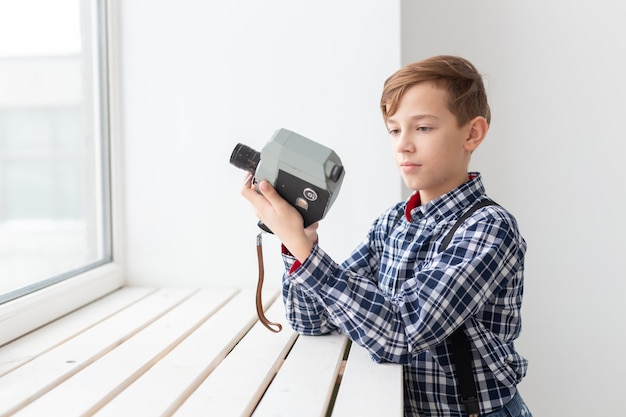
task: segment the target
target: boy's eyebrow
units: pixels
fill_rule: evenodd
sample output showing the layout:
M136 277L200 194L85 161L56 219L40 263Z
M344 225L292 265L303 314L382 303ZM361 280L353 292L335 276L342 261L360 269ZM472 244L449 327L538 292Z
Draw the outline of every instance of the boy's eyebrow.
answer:
M434 115L430 114L418 114L408 117L412 121L417 121L425 119L438 119L438 117ZM397 123L397 121L393 119L393 116L387 118L387 123Z

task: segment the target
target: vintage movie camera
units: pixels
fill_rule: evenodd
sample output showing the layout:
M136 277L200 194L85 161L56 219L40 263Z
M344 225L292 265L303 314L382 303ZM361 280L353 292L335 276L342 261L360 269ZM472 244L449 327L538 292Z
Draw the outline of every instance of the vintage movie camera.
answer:
M341 186L345 173L341 160L334 151L301 135L285 129L278 129L260 152L240 143L233 150L230 159L231 164L252 174L256 183L266 180L273 186L282 197L299 211L303 218L306 227L324 218L336 198ZM259 226L266 231L271 232L260 223Z

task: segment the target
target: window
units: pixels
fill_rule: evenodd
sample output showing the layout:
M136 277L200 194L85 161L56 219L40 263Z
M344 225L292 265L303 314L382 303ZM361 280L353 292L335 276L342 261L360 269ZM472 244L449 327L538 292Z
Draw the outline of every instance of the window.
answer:
M68 279L112 260L109 170L109 133L105 3L94 0L0 0L0 305Z

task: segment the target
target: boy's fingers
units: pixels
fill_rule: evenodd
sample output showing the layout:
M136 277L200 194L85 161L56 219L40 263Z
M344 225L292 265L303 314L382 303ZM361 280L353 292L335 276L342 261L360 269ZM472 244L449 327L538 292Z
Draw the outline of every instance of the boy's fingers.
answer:
M264 181L259 184L262 194L258 193L256 184L244 183L241 193L247 200L255 206L256 210L260 210L263 211L273 207L276 204L280 204L284 201L271 185L266 181Z
M278 202L282 200L280 196L268 181L264 180L259 184L259 188L264 196L272 203Z
M241 194L250 202L257 202L260 200L264 200L263 196L258 193L257 192L254 184L251 182L252 176L248 176L244 182L241 190Z
M257 192L257 184L249 184L249 182L244 182L241 192L244 198L248 200L254 206L258 216L260 212L265 212L268 210L274 211L278 210L279 211L287 205L286 201L277 192L268 181L265 180L258 184L261 194Z
M319 226L319 222L315 222L307 227L306 230L312 231L313 232L317 231L317 230Z

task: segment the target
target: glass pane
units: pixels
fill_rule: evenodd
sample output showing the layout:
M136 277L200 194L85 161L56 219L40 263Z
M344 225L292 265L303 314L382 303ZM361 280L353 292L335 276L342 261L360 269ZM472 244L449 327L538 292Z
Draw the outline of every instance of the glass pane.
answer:
M0 0L0 304L59 281L111 260L107 176L108 162L106 129L107 125L105 96L101 90L106 80L104 56L105 47L103 3L96 1L62 0Z

